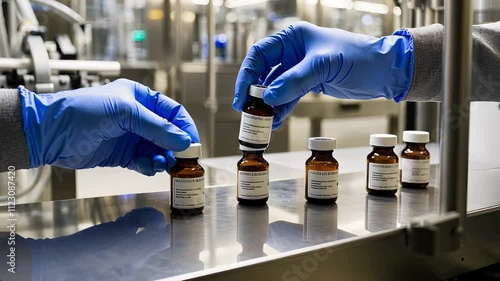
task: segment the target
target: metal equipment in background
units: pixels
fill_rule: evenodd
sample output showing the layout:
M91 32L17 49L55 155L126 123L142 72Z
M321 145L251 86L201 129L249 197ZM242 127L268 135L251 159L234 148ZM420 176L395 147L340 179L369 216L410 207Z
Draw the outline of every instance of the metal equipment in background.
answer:
M42 0L17 0L15 1L0 1L0 88L16 88L21 85L40 94L100 85L107 82L106 77L116 77L120 72L120 63L112 61L103 61L81 60L90 56L90 45L92 41L91 26L78 14L66 6L56 1ZM67 199L76 197L75 175L74 171L53 167L42 167L37 169L16 171L17 203L45 200ZM47 26L41 25L32 6L53 12L56 16L69 24L72 37L66 34L49 34ZM0 196L0 204L6 204L5 200ZM1 173L0 177L6 177L6 173ZM6 194L7 190L3 190L2 194Z

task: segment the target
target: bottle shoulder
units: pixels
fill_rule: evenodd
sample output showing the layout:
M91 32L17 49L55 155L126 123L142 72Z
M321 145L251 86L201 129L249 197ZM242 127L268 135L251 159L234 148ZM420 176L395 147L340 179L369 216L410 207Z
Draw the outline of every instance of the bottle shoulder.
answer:
M253 101L248 104L244 109L243 112L254 115L263 116L269 116L267 117L273 116L273 111L271 106L266 104L262 101L256 101L254 98Z
M404 158L410 158L423 159L428 158L430 157L430 153L425 147L424 145L423 147L409 146L408 145L402 150L401 155L401 157Z
M246 158L242 158L237 164L238 167L258 166L269 166L269 163L263 158L252 158L250 159Z
M367 158L368 162L382 162L380 163L391 162L396 161L397 162L399 158L398 156L394 151L390 152L386 152L380 153L376 151L372 151L371 153L367 155Z
M318 157L313 155L307 159L305 164L308 165L316 165L320 164L327 165L329 164L334 165L338 165L338 161L332 156L324 157Z
M194 173L198 174L203 173L205 172L204 168L200 165L199 164L183 165L177 163L171 168L170 172L171 176L172 174L181 173Z

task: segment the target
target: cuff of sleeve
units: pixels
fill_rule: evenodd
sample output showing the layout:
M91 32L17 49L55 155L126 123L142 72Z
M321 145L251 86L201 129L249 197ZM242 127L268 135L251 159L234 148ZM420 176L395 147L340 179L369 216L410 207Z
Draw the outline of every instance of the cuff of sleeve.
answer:
M0 90L0 142L0 172L8 170L9 166L13 166L16 169L24 169L29 168L29 155L26 138L23 129L22 104L18 89L10 89L8 90Z
M442 89L442 58L444 34L444 27L440 24L435 24L420 28L408 29L412 35L414 44L414 67L413 77L405 100L414 101L440 101Z
M399 103L401 101L407 96L412 81L414 65L414 47L413 38L411 34L408 29L403 29L396 31L392 34L406 38L404 46L403 54L407 54L409 56L408 60L407 75L408 79L406 80L405 89L403 93L393 98L395 102Z
M41 130L39 128L43 118L44 109L37 110L37 107L44 105L40 101L35 93L30 91L23 86L19 86L18 89L22 104L22 115L24 120L23 129L26 139L27 148L29 157L29 168L35 168L44 165L41 155L37 153L43 145L40 135Z

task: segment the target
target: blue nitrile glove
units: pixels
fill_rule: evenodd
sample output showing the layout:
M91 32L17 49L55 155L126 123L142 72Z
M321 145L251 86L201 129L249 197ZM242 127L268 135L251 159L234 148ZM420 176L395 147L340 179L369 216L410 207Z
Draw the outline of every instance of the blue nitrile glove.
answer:
M153 280L144 276L136 276L138 271L145 265L149 258L168 248L170 244L170 229L162 212L150 207L146 207L133 210L112 222L108 222L93 226L70 235L49 239L26 239L31 246L32 262L32 281L75 280Z
M319 92L339 98L366 100L381 97L392 99L398 102L404 98L409 88L413 67L413 39L407 30L399 30L395 35L378 38L370 36L352 33L338 29L324 28L305 22L299 22L276 34L259 41L250 50L243 62L237 78L233 108L241 112L248 98L248 92L250 84L259 83L268 86L264 93L264 101L274 108L273 128L276 129L302 97L310 91Z
M199 142L198 132L192 119L184 107L175 101L139 83L124 79L120 79L107 85L49 94L37 95L20 86L19 90L22 97L22 112L31 168L47 164L72 169L92 168L98 166L120 166L135 170L150 177L157 172L168 171L176 162L170 151L181 151L187 148L191 142Z

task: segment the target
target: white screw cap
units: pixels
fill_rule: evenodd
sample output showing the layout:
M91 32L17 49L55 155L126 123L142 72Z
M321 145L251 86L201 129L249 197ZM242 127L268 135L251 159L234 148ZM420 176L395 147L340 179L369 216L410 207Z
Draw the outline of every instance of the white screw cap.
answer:
M397 142L397 137L396 135L388 134L371 134L370 137L370 145L374 146L385 147L392 147L396 146Z
M404 142L417 143L428 143L429 141L429 133L425 131L404 131L403 134L403 140Z
M250 86L249 95L257 98L261 98L262 100L264 91L267 88L264 86L254 84Z
M173 152L173 156L177 158L189 159L198 158L202 156L202 147L200 143L191 143L189 147L186 150L178 152Z
M312 137L308 139L308 148L312 150L323 151L330 151L336 149L336 140L335 138L323 137Z

